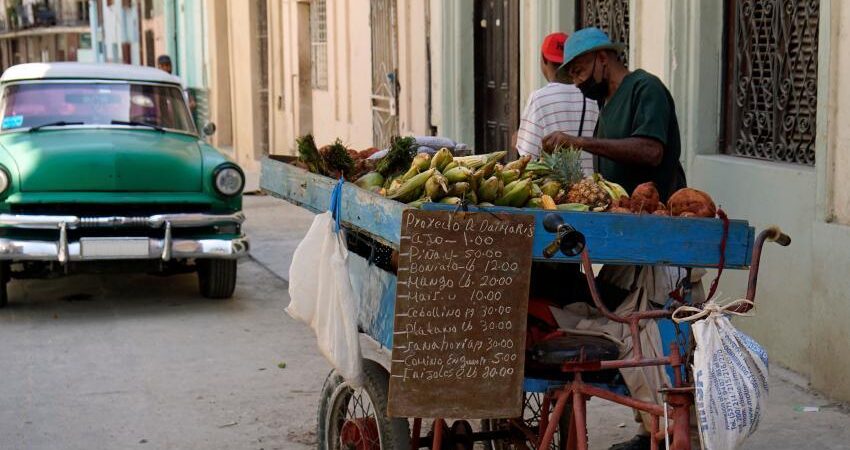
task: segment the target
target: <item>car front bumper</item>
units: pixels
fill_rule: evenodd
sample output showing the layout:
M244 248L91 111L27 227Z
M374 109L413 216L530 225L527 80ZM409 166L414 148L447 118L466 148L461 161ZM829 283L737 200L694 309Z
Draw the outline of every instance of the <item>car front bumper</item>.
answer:
M215 226L220 225L241 225L245 216L240 212L226 215L204 214L172 214L141 217L91 217L0 214L0 228L31 230L58 230L58 239L54 241L7 238L0 238L0 260L25 261L57 261L61 263L72 261L141 259L159 259L166 261L173 259L205 258L233 259L246 255L250 249L248 239L243 234L236 237L172 238L172 229ZM115 231L114 236L102 237L81 237L76 240L68 240L68 230L81 230L87 228L108 228ZM162 231L162 237L121 236L121 228L138 228L143 227Z

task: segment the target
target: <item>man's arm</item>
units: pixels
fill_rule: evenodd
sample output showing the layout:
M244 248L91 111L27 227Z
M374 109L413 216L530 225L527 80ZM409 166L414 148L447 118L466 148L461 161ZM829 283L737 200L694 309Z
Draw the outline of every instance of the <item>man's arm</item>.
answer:
M573 136L560 132L554 132L543 138L542 145L544 151L550 152L559 146L567 147L572 146L579 148L593 154L607 158L620 163L656 167L662 162L664 150L662 143L655 139L644 137L632 137L621 139L601 139Z

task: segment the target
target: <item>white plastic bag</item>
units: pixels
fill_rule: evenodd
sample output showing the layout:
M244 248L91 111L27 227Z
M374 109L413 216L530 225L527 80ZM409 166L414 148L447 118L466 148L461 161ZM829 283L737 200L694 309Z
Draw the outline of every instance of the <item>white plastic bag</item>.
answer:
M751 338L738 330L732 325L726 311L749 301L741 300L722 307L710 301L704 306L703 311L683 320L697 320L692 327L697 346L694 356L693 370L696 390L695 394L697 417L703 450L734 450L751 435L755 432L765 410L768 391L768 359L766 351Z
M340 374L348 381L356 386L360 385L362 380L362 368L357 321L357 300L349 278L348 263L348 251L339 232L334 229L334 220L330 211L316 216L308 232L294 252L289 279L289 293L291 301L286 310L292 317L308 323L315 332L320 350Z

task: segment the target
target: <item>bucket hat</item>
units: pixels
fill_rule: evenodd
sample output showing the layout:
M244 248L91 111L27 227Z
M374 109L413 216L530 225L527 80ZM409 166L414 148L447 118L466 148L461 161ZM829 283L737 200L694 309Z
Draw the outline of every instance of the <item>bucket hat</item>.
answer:
M576 58L588 52L600 50L608 50L623 51L626 47L624 44L612 42L609 36L603 31L596 27L589 27L574 32L567 40L564 46L563 64L558 69L564 69Z

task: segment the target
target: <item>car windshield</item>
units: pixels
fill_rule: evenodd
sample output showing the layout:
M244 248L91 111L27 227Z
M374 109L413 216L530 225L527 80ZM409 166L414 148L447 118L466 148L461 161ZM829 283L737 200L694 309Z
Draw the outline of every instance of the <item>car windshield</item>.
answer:
M182 90L173 86L150 84L117 83L39 82L15 84L5 86L2 99L2 119L0 130L5 131L53 125L121 125L148 126L191 133L197 133L185 104Z

